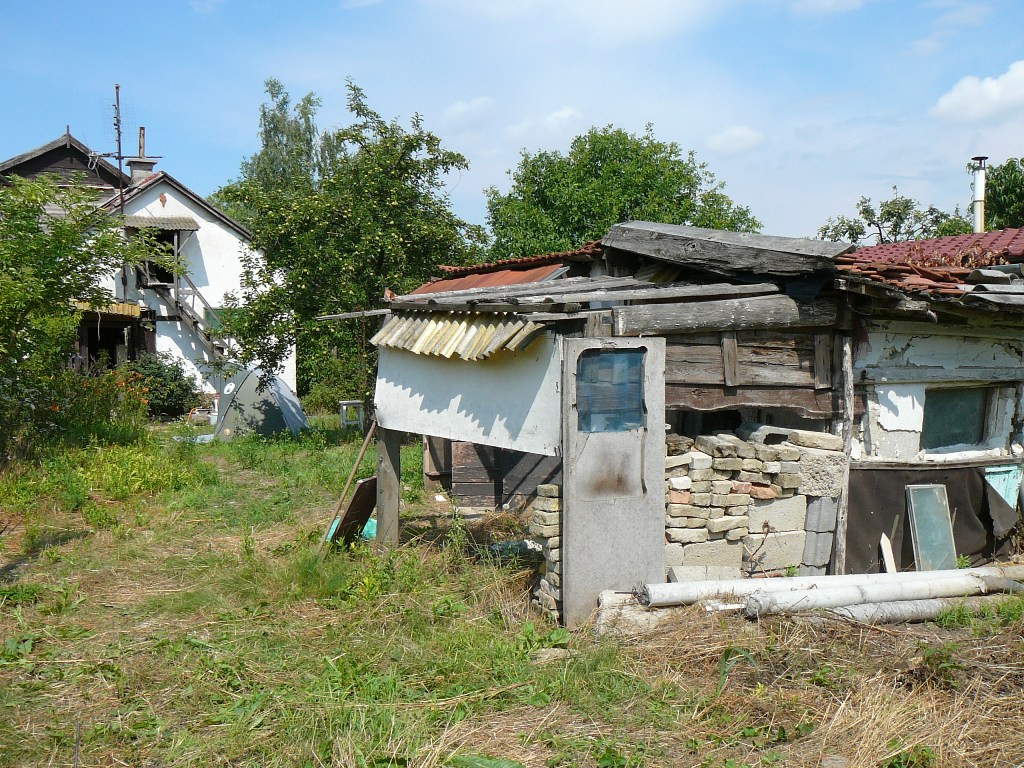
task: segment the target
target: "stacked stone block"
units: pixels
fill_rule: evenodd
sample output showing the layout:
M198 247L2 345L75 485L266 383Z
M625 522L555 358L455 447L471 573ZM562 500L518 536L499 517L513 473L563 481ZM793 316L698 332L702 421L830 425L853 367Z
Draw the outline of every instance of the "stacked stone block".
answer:
M786 429L783 441L768 445L755 434L746 441L731 433L700 436L690 443L670 435L666 460L666 536L665 565L671 575L679 580L713 572L718 579L723 573L772 574L795 568L806 573L823 572L828 563L835 524L835 499L839 496L846 459L840 440L832 435ZM771 431L771 439L779 440L778 431Z
M533 593L533 603L536 608L547 613L555 622L560 621L562 609L562 510L561 487L555 484L542 484L537 487L537 495L529 506L530 510L529 532L532 538L540 544L544 560L540 569L539 579Z

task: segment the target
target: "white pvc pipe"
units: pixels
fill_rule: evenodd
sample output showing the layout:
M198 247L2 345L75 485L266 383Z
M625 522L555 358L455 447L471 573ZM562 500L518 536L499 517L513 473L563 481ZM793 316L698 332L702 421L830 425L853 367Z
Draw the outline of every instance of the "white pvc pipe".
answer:
M922 572L903 572L880 574L858 574L756 579L740 579L649 584L643 586L640 597L641 603L651 607L662 607L691 604L715 597L746 597L755 592L786 591L800 589L910 581L923 578L937 580L971 573L980 577L1024 579L1024 566L988 566L977 568Z
M853 605L832 609L829 613L839 618L847 619L866 624L906 623L928 621L934 619L944 611L964 607L976 612L1008 598L1005 593L963 598L938 598Z
M988 590L983 578L967 572L959 576L934 579L927 573L918 573L918 580L846 586L828 587L781 592L753 593L746 601L745 613L748 618L757 618L771 614L800 612L863 604L950 597L961 597L983 593Z

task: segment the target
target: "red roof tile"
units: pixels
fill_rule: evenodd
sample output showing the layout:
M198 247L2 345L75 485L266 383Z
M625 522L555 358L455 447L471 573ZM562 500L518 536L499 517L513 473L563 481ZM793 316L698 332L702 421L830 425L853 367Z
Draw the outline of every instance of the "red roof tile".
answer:
M854 252L836 257L835 264L840 273L889 285L910 293L928 293L954 297L961 295L965 292L962 287L968 275L975 269L990 266L1024 261L1024 229L1007 229L924 240L899 242L859 248Z
M425 294L474 288L516 285L542 281L548 278L562 268L562 263L559 261L553 264L542 265L531 269L507 269L470 274L437 280L419 287L410 293L414 294Z
M578 249L567 251L542 254L473 265L457 266L440 265L439 269L450 275L475 274L522 268L528 268L557 261L577 261L601 255L604 251L599 241L590 241Z

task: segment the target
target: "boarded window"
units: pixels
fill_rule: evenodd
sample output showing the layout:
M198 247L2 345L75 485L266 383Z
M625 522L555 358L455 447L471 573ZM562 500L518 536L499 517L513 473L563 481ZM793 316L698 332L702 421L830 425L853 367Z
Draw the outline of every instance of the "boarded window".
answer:
M578 358L576 387L577 393L578 428L580 432L619 432L640 429L644 424L643 389L644 349L590 349L582 352Z
M958 445L977 445L984 441L989 399L992 388L975 387L971 388L950 388L928 389L925 396L924 415L921 439L921 448L926 450Z

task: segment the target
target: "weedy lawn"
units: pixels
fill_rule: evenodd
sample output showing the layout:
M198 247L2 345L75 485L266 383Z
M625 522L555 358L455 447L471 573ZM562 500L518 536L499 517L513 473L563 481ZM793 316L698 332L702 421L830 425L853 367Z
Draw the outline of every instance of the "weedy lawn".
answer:
M678 624L640 640L599 640L586 630L570 635L529 612L530 568L491 560L487 543L521 535L521 523L508 514L471 527L421 495L417 445L403 450L405 497L403 546L380 558L365 545L319 557L316 545L360 445L322 429L301 440L244 440L207 446L171 441L165 432L129 446L96 446L66 452L0 476L0 766L451 766L458 768L692 766L819 766L825 757L844 756L851 766L919 767L1018 765L1024 760L1024 651L1024 600L1010 599L986 617L954 611L937 624L896 629L786 619L754 623L687 610ZM364 460L364 477L376 466L373 455Z

